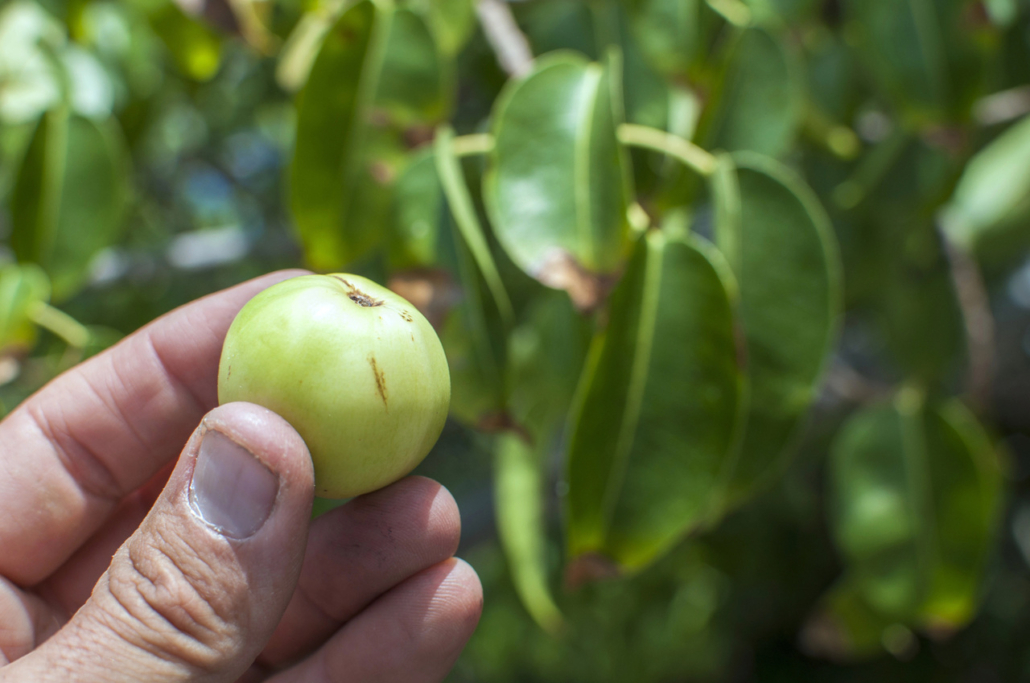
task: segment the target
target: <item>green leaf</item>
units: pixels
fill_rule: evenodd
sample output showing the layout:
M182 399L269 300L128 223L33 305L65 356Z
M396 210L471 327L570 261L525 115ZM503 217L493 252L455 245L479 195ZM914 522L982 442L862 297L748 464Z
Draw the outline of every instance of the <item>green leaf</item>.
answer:
M598 555L624 569L637 569L650 563L688 533L709 522L719 505L732 468L744 407L744 378L736 355L733 277L716 252L696 238L687 243L652 231L640 239L621 283L613 293L607 329L594 340L573 416L569 449L568 540L570 557L587 561Z
M916 123L940 120L947 109L959 113L967 99L974 96L982 81L980 57L971 43L967 3L961 0L852 0L848 4L848 11L857 29L853 42L879 88L905 115Z
M382 226L390 221L394 183L410 159L406 134L410 128L423 132L448 112L453 94L449 63L440 55L422 18L408 10L394 10L389 0L363 0L347 8L324 36L304 87L297 97L297 132L293 162L290 171L290 205L308 262L319 270L336 269L361 258L383 242ZM298 40L297 75L303 71L303 41ZM308 40L318 40L317 21Z
M506 327L510 327L514 319L513 308L497 268L478 217L458 160L452 147L453 131L448 125L438 129L434 148L437 170L443 189L456 224L492 296Z
M925 544L929 541L928 496L925 457L918 417L920 399L906 398L899 406L887 405L864 410L848 422L834 444L831 454L831 484L834 537L862 597L873 609L891 619L908 619L914 616L922 597L922 580L928 570Z
M19 260L39 263L51 278L54 299L65 299L85 284L91 259L102 249L112 244L121 233L123 216L128 194L128 152L113 121L97 122L70 114L64 109L49 112L39 123L18 176L11 203L12 225L11 244Z
M437 171L435 155L431 147L417 154L399 176L394 189L391 238L388 245L391 266L395 269L431 266L437 262L441 230L449 230L450 226L443 221L445 206L443 190Z
M432 124L441 121L449 115L453 100L454 78L450 61L437 46L434 35L421 15L406 9L398 9L394 14L384 53L384 61L375 99L377 111L385 112L395 124L403 126Z
M802 121L804 100L798 60L780 37L758 28L743 31L728 58L727 66L701 122L702 139L708 141L705 148L731 151L750 150L774 157L781 157L792 147Z
M868 409L851 419L838 437L831 454L833 532L861 598L880 615L915 628L926 628L939 632L960 628L974 616L979 597L981 576L995 536L1002 482L994 451L980 424L956 401L928 402L913 389L904 389L892 404Z
M701 53L703 47L702 0L622 0L630 19L630 27L638 45L654 68L666 75L685 75Z
M456 56L474 32L476 25L476 16L473 0L407 0L406 5L424 16L440 49L446 56Z
M497 238L515 263L529 275L552 287L569 270L581 270L591 274L611 274L619 269L628 247L629 229L626 213L630 195L628 170L625 155L616 139L615 129L622 119L619 69L615 58L607 68L574 54L561 52L540 60L525 79L511 82L494 106L495 145L484 180L484 198Z
M576 387L586 356L590 338L590 327L585 319L576 312L566 293L546 290L540 296L530 303L523 322L511 332L508 344L508 410L515 423L526 430L535 443L549 440L556 428L566 421Z
M964 248L975 251L984 246L993 247L993 243L1006 243L1020 250L1030 239L1030 115L1012 126L974 156L967 164L949 203L941 213L942 226L948 237Z
M364 163L369 110L378 84L391 14L369 0L362 0L343 13L325 37L306 84L297 99L297 130L294 156L290 171L290 204L308 261L318 270L337 268L364 255L378 242L378 227L367 219L375 216L383 194L379 183L373 179Z
M494 494L499 539L506 555L517 593L533 619L546 631L556 634L563 626L563 617L553 598L548 582L547 537L544 517L546 502L544 495L544 455L549 445L547 441L539 442L535 448L517 435L507 431L496 438L494 449L495 453Z
M34 307L48 302L50 297L50 283L43 270L34 264L18 265L11 264L0 268L0 350L5 353L31 350L37 337L36 326L32 320L31 313Z
M974 416L957 400L952 400L924 414L924 422L935 523L934 560L921 613L923 625L937 632L959 629L973 618L980 599L980 584L985 563L996 537L1001 509L1002 478L996 453L986 433Z
M732 265L740 288L740 312L747 344L747 368L750 390L749 412L740 454L732 485L732 497L739 500L781 472L809 407L816 394L825 362L835 343L841 315L842 286L838 250L830 221L813 192L798 178L774 160L753 153L739 153L731 158L722 155L711 185L716 208L716 243Z

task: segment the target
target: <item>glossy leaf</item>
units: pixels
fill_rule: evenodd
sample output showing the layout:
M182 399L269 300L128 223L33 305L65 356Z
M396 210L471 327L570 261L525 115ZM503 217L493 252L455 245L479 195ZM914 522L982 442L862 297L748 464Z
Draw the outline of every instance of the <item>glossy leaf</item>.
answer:
M744 438L732 485L734 499L743 497L781 471L816 393L823 368L835 342L841 314L842 286L837 245L829 219L811 189L776 161L751 153L739 153L731 158L722 156L711 187L716 210L716 243L732 265L740 288L740 313L747 345L747 368L750 390L750 402Z
M36 338L36 326L32 319L32 311L34 307L49 301L50 295L50 283L43 270L34 264L18 265L11 264L0 268L0 350L6 353L13 351L28 351L33 345Z
M120 134L111 121L99 123L70 114L62 109L48 113L38 125L18 176L11 200L12 225L11 244L19 260L39 263L51 278L54 299L67 298L84 284L92 258L102 249L112 244L121 233L123 216L128 194L128 154Z
M652 232L640 239L622 281L612 295L610 317L605 331L593 343L572 422L569 451L568 544L573 562L599 556L625 570L639 569L658 557L686 534L708 522L720 501L732 469L744 406L744 380L737 356L734 313L735 291L731 274L716 252L697 240L686 242Z
M879 614L910 626L943 632L961 627L973 616L979 597L981 574L994 538L1001 481L995 453L980 424L956 401L928 404L913 389L902 390L893 404L869 409L849 421L833 448L831 466L835 537L861 598Z
M590 63L576 54L562 53L540 60L531 74L521 80L511 82L494 107L495 146L484 181L484 197L497 238L513 260L525 272L547 284L555 281L563 269L581 269L594 274L613 273L619 268L628 246L629 229L626 213L630 193L625 155L616 141L615 129L622 119L619 70L614 59L608 67Z
M30 123L61 100L62 92L61 74L55 67L53 56L66 42L65 28L37 3L22 0L8 3L0 10L0 121L4 126Z
M972 158L965 168L950 202L942 213L942 226L948 236L964 248L974 250L984 241L1013 241L1020 246L1030 241L1030 115L1012 126Z
M782 156L793 144L802 120L804 99L797 60L780 37L761 29L748 29L743 32L728 58L728 64L702 122L702 134L706 147L731 151L750 150L774 157Z
M543 456L550 444L545 440L534 447L514 433L506 432L497 437L494 448L495 454L494 490L498 535L508 561L517 593L529 613L544 630L555 633L563 626L563 617L552 596L548 581L547 538L544 515L545 511Z

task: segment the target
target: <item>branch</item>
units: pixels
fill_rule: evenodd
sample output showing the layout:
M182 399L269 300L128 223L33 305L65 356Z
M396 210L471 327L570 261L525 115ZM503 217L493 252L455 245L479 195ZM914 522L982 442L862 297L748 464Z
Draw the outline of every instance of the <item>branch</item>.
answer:
M480 0L477 4L477 14L487 40L494 52L502 69L511 77L521 77L528 73L532 65L533 57L528 40L519 28L507 3L502 0Z
M981 415L988 411L991 403L994 363L995 325L991 310L989 296L979 266L969 253L942 234L942 238L947 252L952 278L965 326L969 362L968 381L968 395L973 408Z

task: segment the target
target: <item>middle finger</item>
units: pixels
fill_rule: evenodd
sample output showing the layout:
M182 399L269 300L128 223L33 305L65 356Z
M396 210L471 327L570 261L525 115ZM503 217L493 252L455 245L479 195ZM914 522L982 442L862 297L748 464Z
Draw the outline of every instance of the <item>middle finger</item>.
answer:
M269 669L278 669L310 653L329 638L343 624L382 594L411 576L452 556L457 550L460 534L460 519L456 503L446 488L434 481L421 477L409 477L382 489L359 497L315 520L310 530L307 550L298 586L279 625L257 663Z

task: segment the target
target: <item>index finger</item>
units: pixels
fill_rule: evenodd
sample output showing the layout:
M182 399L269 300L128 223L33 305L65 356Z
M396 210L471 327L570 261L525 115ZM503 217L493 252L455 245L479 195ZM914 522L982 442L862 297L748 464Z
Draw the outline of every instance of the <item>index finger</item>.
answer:
M217 368L225 335L238 310L253 296L269 286L305 271L281 271L258 278L175 309L121 341L115 346L56 378L0 422L0 549L0 574L24 586L36 584L63 563L98 527L123 497L144 483L166 463L175 457L204 414L217 405Z

